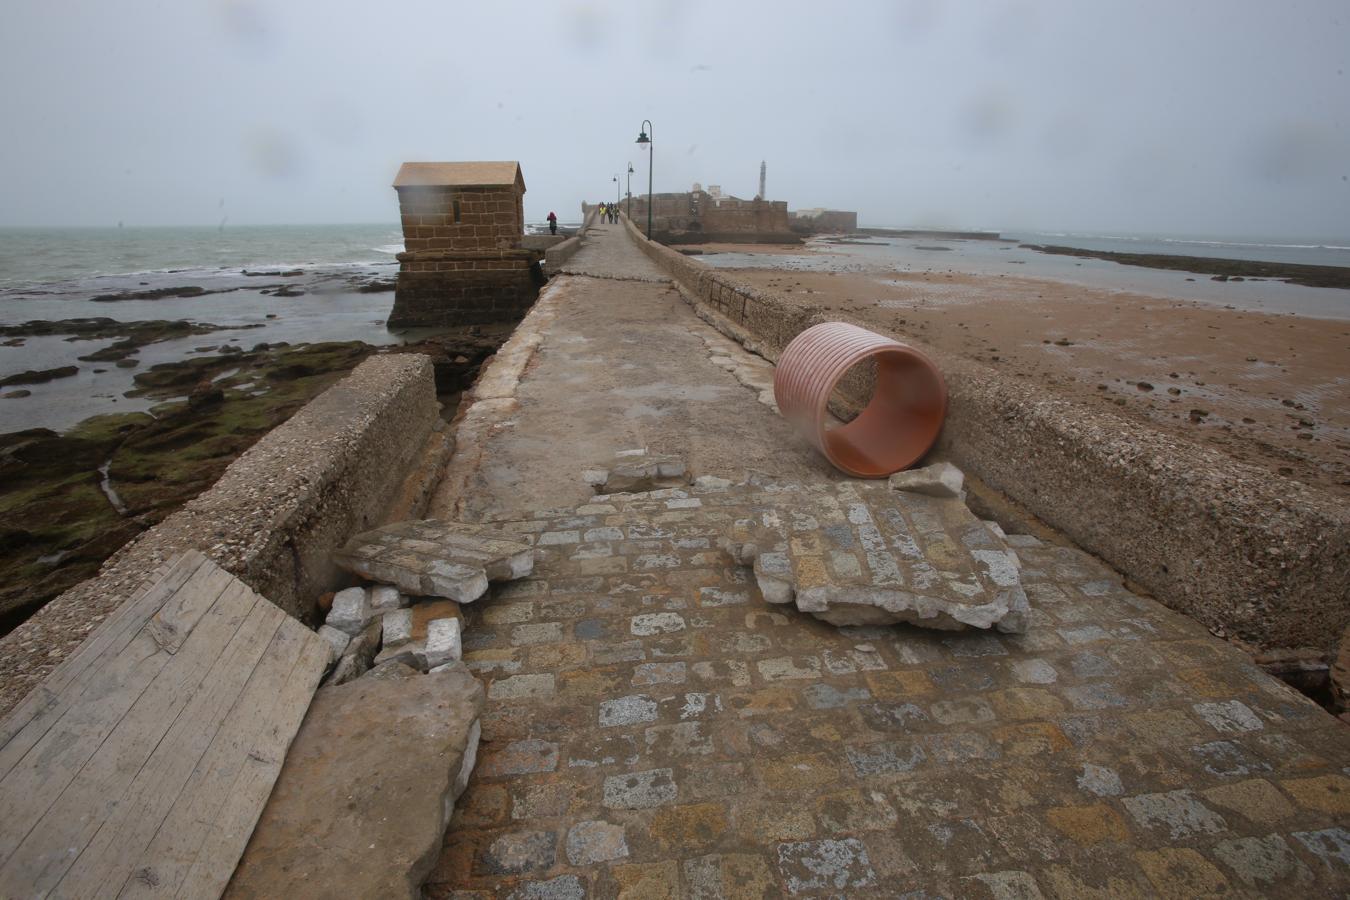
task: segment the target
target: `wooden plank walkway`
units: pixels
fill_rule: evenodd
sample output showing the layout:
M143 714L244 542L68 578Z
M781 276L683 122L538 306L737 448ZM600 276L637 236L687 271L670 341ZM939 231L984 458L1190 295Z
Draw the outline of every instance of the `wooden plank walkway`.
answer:
M104 623L0 725L0 897L220 897L247 842L327 663L328 646L322 639L195 550L178 558Z

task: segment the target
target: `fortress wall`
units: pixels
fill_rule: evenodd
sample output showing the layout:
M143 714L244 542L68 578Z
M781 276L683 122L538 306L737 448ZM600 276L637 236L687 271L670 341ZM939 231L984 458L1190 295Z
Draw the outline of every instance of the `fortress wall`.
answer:
M196 548L297 618L309 619L319 595L338 584L339 573L329 553L359 531L382 524L389 513L417 515L430 486L416 487L418 462L442 429L430 357L410 353L373 356L267 435L230 465L213 487L115 553L95 576L57 597L0 642L0 715L17 702L162 565L185 550Z
M1105 412L1090 410L1023 384L975 362L945 354L906 337L942 368L950 390L950 411L938 448L961 466L1004 493L1174 609L1190 615L1213 630L1266 648L1307 646L1330 650L1350 623L1350 511L1311 488ZM671 274L703 317L753 351L774 362L794 335L827 317L785 297L741 284L728 275L644 238L630 222L629 233L648 256ZM872 392L866 371L840 385L846 402L860 408Z

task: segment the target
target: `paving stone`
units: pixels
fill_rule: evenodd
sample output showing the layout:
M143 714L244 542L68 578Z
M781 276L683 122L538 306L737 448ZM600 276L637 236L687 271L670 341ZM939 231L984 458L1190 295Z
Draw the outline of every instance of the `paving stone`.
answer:
M1223 702L1194 704L1193 708L1211 727L1222 733L1240 733L1250 731L1261 730L1265 726L1252 710L1238 700Z
M1327 871L1343 875L1345 869L1350 866L1350 831L1338 826L1315 831L1295 831L1291 835L1322 863Z
M523 674L495 680L488 686L488 698L492 700L513 700L551 697L555 692L555 677L551 674Z
M812 892L853 890L872 886L877 882L865 846L858 839L848 838L841 840L823 840L779 844L777 850L777 864L789 893L796 895Z
M529 545L510 539L506 533L486 526L424 520L397 523L357 535L333 557L339 566L370 580L392 585L411 595L444 597L463 603L473 602L485 593L489 582L522 578L532 572L534 553Z
M638 636L647 636L672 633L684 630L686 626L685 620L678 614L669 612L639 615L632 617L630 625L631 633Z
M1118 774L1109 768L1090 763L1083 765L1081 774L1077 777L1077 784L1083 790L1100 797L1110 797L1119 796L1123 791L1121 780Z
M629 852L623 827L602 821L593 820L580 822L572 826L568 832L565 845L568 861L575 866L582 866L611 861L627 857Z
M1124 806L1142 828L1158 830L1172 840L1176 840L1206 834L1218 834L1227 830L1227 824L1223 817L1204 806L1189 789L1172 792L1140 795L1123 799Z
M654 863L620 865L612 868L611 872L618 888L618 897L624 900L677 900L680 887L680 872L677 860L664 860Z
M658 713L658 703L647 695L639 694L605 701L599 706L599 723L601 727L618 727L657 721Z
M701 900L722 900L728 898L761 898L774 896L777 892L777 881L766 859L752 854L712 854L685 860L682 867L684 896Z
M603 805L611 809L648 809L673 803L679 794L671 768L665 768L606 777L603 786Z
M1223 896L1232 893L1230 885L1220 871L1195 850L1187 848L1168 848L1155 851L1141 851L1135 854L1138 863L1154 886L1160 897L1190 900L1197 897Z
M499 751L484 756L480 774L486 777L495 777L554 771L557 767L559 756L559 744L537 739L528 739L510 743Z
M1278 835L1273 834L1263 837L1238 838L1217 843L1212 849L1214 856L1234 872L1240 881L1254 889L1270 889L1280 885L1292 887L1310 884L1313 879L1311 871L1300 861L1286 842Z
M721 803L703 803L668 807L657 811L652 817L648 829L663 854L680 854L705 850L717 842L728 827L725 808Z
M1312 778L1286 779L1281 781L1280 786L1300 806L1338 816L1350 816L1350 779L1336 773Z
M518 625L513 628L511 634L511 644L517 646L544 643L553 643L563 640L563 631L561 623L551 622L547 623L534 623Z
M847 746L845 751L850 764L859 777L865 777L903 773L912 771L924 761L926 756L922 748L916 744L905 742L884 742L862 746Z
M557 835L551 832L537 831L524 831L504 834L492 843L479 861L480 870L486 874L499 874L510 875L546 869L552 866L556 860Z
M632 681L633 685L678 684L683 683L687 677L687 668L685 662L675 662L671 663L646 663L636 667Z
M587 895L585 884L578 875L567 874L543 881L526 882L521 884L507 895L507 900L583 900Z

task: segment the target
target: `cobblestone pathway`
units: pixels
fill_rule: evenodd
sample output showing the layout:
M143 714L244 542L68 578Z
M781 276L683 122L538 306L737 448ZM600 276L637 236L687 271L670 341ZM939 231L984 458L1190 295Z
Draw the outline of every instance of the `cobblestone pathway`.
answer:
M511 514L503 526L537 547L535 574L478 600L464 655L489 691L479 761L426 892L429 897L1072 897L1331 896L1350 890L1350 730L1196 624L1122 588L1110 572L1082 553L1013 535L1031 608L1027 634L939 633L904 626L835 628L791 608L765 604L748 569L736 565L718 543L758 490L734 488L600 498L580 507ZM642 346L606 337L596 318L585 351L617 364ZM511 414L514 440L537 439L528 404ZM744 415L768 414L750 398Z

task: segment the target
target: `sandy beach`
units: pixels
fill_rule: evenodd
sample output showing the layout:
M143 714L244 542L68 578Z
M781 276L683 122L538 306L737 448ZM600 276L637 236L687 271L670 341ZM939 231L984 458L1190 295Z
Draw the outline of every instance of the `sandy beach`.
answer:
M958 254L951 254L952 272L901 272L879 268L858 270L856 257L847 271L787 271L769 267L733 269L737 278L821 309L841 311L880 330L976 360L1086 404L1104 407L1126 418L1218 449L1239 461L1278 473L1344 498L1350 492L1350 322L1285 314L1276 315L1041 278L961 273ZM706 245L705 251L766 253L761 246ZM829 253L817 244L814 255Z

